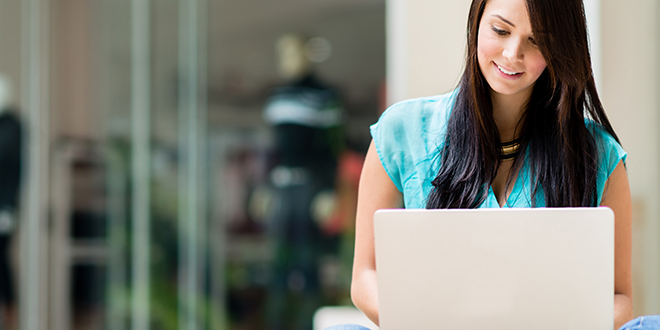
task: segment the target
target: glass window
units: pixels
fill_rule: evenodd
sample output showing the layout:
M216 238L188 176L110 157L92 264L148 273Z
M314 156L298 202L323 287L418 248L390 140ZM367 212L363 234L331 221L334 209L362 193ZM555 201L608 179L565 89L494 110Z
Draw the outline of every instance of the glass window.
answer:
M385 54L385 4L383 0L318 2L296 1L277 2L141 0L89 1L7 0L0 7L0 183L7 177L20 178L15 193L0 192L0 325L4 329L311 329L314 312L323 306L351 305L349 293L357 186L364 154L370 141L368 126L376 121L384 106ZM10 141L2 118L15 112L20 141ZM22 151L15 165L4 160L5 148ZM4 274L28 274L15 281ZM9 175L11 166L24 175Z

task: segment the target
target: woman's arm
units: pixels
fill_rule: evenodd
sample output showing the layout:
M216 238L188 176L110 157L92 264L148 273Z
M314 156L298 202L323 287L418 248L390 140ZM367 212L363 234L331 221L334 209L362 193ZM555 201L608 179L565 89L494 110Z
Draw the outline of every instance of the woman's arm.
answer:
M382 165L379 158L373 140L367 154L360 180L356 220L356 237L351 292L353 302L373 323L378 324L378 299L374 244L373 219L374 212L379 209L402 207L402 195L391 180Z
M631 264L631 259L632 241L631 237L632 215L631 196L627 174L622 162L619 163L608 179L606 186L605 193L600 206L606 206L610 208L614 211L615 221L615 266L614 307L614 329L618 329L625 323L633 318L632 293Z

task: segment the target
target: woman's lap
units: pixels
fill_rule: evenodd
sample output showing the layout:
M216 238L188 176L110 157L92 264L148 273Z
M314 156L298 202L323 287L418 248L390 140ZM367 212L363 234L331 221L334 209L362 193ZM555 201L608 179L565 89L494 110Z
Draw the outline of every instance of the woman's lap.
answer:
M328 327L322 330L371 330L368 328L360 325L352 324L343 324L341 325L337 325Z
M660 315L654 315L650 316L643 316L636 319L630 321L623 326L618 330L660 330Z

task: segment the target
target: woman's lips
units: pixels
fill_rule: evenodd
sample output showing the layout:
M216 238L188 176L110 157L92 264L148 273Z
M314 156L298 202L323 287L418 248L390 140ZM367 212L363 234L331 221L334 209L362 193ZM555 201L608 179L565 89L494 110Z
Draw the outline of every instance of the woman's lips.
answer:
M524 73L525 72L516 72L513 74L508 74L513 72L515 71L510 71L505 68L503 68L497 64L498 63L493 62L494 69L497 71L500 76L506 79L513 80L519 79Z

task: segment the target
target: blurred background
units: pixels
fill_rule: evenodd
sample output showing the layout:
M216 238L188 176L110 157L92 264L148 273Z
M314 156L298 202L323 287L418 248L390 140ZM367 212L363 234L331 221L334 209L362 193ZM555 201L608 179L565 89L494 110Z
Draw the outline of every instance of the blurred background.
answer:
M311 329L314 312L325 306L352 306L349 295L357 186L364 156L370 141L368 128L389 104L407 98L444 93L455 88L463 62L468 1L373 0L0 0L0 329ZM660 4L655 0L587 0L587 8L595 73L603 103L629 155L627 164L634 202L634 314L660 314L660 64Z

